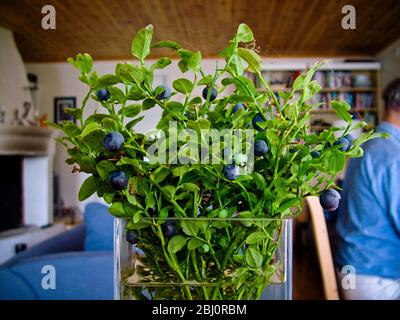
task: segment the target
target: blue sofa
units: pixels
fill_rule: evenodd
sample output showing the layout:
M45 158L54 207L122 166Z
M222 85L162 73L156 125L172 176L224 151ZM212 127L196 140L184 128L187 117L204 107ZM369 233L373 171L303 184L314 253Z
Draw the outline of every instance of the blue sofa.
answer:
M106 206L98 203L90 203L85 208L84 223L72 229L39 244L17 255L13 258L0 266L0 299L37 299L41 300L62 299L94 299L98 300L113 299L113 217L109 214ZM42 281L48 272L42 273L43 266L53 266L55 271L55 289L49 288L45 290L42 286Z

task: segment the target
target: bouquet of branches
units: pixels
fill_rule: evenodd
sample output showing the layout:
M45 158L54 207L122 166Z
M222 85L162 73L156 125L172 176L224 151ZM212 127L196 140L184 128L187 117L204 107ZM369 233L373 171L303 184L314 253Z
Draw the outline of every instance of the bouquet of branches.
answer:
M90 174L79 190L79 199L84 200L95 193L110 204L110 214L127 220L126 239L136 251L133 267L123 273L129 296L138 299L258 299L280 263L275 258L284 219L301 213L304 196L319 195L322 207L334 211L339 205L340 196L334 183L335 176L344 168L346 157L360 157L363 153L361 143L382 135L369 131L352 140L351 131L366 126L364 122L353 123L347 102L333 101L331 106L346 125L340 128L332 127L317 134L309 131L310 113L315 107L309 100L322 89L312 77L322 63L316 63L296 78L290 91L274 93L261 75L262 60L255 50L253 34L247 24L240 24L234 37L220 54L225 60L223 67L217 65L213 74L203 72L201 52L183 49L179 43L172 41L152 42L153 27L149 25L137 33L132 42L132 54L138 61L134 63L117 63L114 74L99 75L93 70L93 61L89 54L80 54L68 60L80 73L79 79L89 88L81 108L65 110L77 119L77 124L67 121L54 126L65 134L57 140L67 148L69 157L66 161L78 171ZM183 75L167 85L153 86L154 73L172 64L171 58L164 57L150 63L145 62L151 49L168 48L177 54L179 68ZM145 134L136 131L135 126L144 119L142 111L162 108L162 116L154 130ZM85 106L90 98L97 101L99 109L84 117ZM253 73L264 87L263 91L258 90L244 72Z

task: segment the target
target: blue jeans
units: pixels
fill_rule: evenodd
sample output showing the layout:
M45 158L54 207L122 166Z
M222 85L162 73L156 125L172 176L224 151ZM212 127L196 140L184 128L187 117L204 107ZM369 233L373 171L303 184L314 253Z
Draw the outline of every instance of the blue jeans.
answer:
M375 276L356 274L354 278L355 282L354 285L348 285L348 278L346 279L347 274L341 272L337 270L338 285L342 298L346 300L400 300L400 279L391 279Z

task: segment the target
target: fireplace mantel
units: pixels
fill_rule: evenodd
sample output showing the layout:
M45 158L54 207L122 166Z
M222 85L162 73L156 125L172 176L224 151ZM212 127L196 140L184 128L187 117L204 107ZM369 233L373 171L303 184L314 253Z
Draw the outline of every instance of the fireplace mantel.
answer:
M53 139L56 135L56 131L50 128L29 127L29 126L16 125L0 124L0 155L38 156L42 156L52 154Z

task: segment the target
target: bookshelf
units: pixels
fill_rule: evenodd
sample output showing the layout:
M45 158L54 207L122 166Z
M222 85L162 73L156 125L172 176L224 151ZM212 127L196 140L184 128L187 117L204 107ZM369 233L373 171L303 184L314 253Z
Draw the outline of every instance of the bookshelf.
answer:
M329 127L338 118L330 106L331 100L345 100L352 106L351 113L356 117L367 122L369 128L375 127L381 120L383 115L380 96L381 89L380 84L380 63L376 62L359 62L331 61L323 66L314 76L314 80L318 81L322 88L321 92L311 99L309 103L318 103L323 102L322 106L316 108L312 111L311 128L314 131L321 131ZM271 62L263 64L262 74L275 93L289 91L295 78L308 67L311 62ZM249 73L249 77L254 81L257 88L261 92L265 91L259 82Z

